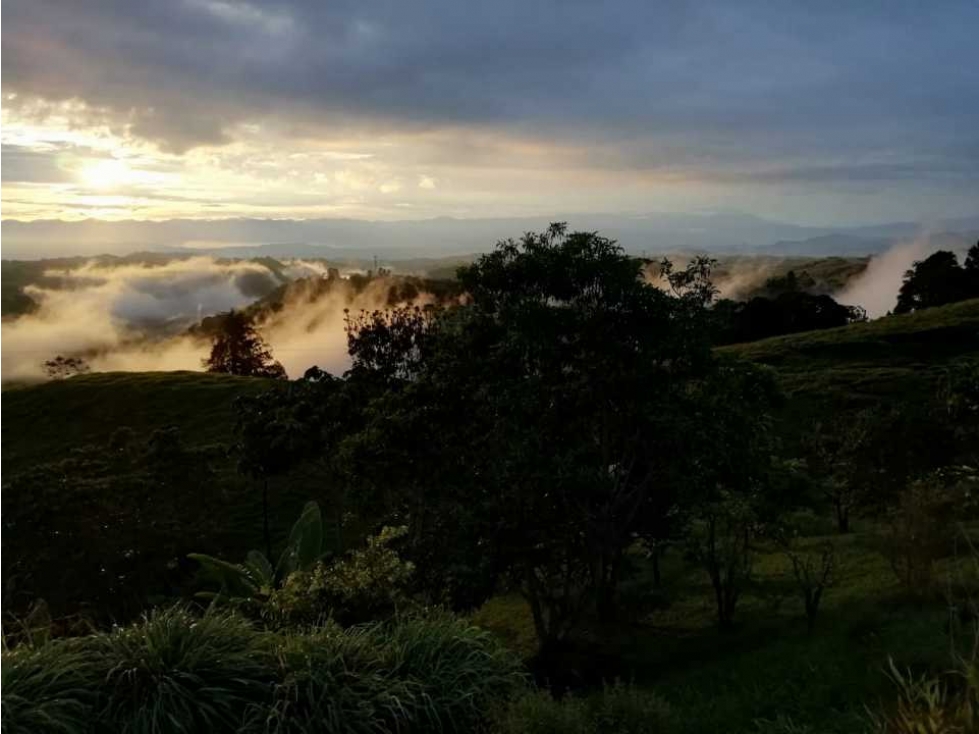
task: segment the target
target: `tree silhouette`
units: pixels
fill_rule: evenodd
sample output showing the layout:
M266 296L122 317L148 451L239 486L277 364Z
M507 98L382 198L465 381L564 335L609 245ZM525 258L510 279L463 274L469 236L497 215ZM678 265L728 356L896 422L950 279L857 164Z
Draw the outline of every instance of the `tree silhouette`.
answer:
M286 373L281 363L275 361L269 349L254 327L249 317L241 311L231 311L222 316L220 326L214 338L210 356L202 362L209 372L280 379L286 379Z
M955 302L968 298L976 293L970 293L969 282L966 269L960 266L955 254L950 251L941 250L934 253L924 260L914 262L913 266L905 274L894 313L905 313Z
M43 366L47 375L53 379L64 379L78 374L82 374L90 372L90 366L87 361L80 357L66 357L59 355L52 359L45 361Z
M979 241L968 250L964 263L964 269L969 283L970 297L979 297Z

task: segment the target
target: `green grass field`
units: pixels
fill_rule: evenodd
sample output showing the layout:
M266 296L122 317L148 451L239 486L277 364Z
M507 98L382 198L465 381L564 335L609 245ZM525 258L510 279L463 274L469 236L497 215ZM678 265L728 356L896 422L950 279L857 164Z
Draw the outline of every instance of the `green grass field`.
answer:
M723 347L720 351L773 367L789 397L820 401L830 408L901 396L938 385L950 365L960 360L979 358L979 298L910 314L885 317L874 321L831 329L781 336L750 343Z
M773 546L762 544L755 555L755 576L739 605L737 629L725 635L717 631L712 593L704 570L686 561L679 549L665 555L663 566L663 607L638 620L626 620L611 629L584 631L583 638L595 640L595 647L581 656L580 678L594 686L599 678L618 678L650 690L669 701L678 715L679 731L694 734L748 734L767 731L842 734L869 731L867 706L892 699L895 692L887 674L889 660L918 672L945 670L950 659L949 615L941 590L948 584L979 590L979 576L974 560L954 553L937 565L933 591L912 598L899 584L885 557L874 548L874 526L867 524L848 536L813 536L802 541L802 548L833 542L840 563L835 582L827 591L812 635L807 634L804 612L787 557ZM528 659L534 652L535 639L529 609L518 595L494 597L472 616L476 623L496 633L509 646ZM648 584L648 568L640 556L636 558L635 574ZM776 721L799 728L773 728Z
M237 396L257 393L270 387L268 380L193 372L127 373L82 374L65 380L5 388L2 393L4 418L2 431L4 467L9 471L16 472L39 462L60 459L79 446L105 443L119 427L129 427L142 436L156 429L177 426L186 439L198 444L224 443L229 440L234 423L233 402Z
M78 594L108 600L122 588L156 594L160 589L136 589L136 564L176 565L187 552L203 550L234 559L261 542L260 495L252 484L235 476L233 459L223 452L232 439L234 398L269 388L265 380L186 372L93 374L42 384L7 387L2 393L5 539L4 575L35 593L58 586L84 579ZM807 635L800 601L793 588L786 558L771 546L757 549L756 578L739 605L737 631L727 636L716 631L711 591L703 571L688 564L678 549L666 554L663 566L663 605L639 619L628 619L612 630L584 629L583 640L604 641L578 673L587 684L617 676L658 692L678 710L683 732L825 734L867 731L866 705L894 696L885 672L888 658L915 669L941 670L948 661L950 625L940 591L910 600L873 542L873 526L859 526L854 534L832 539L842 562L839 582L827 592L814 635ZM778 375L794 415L896 399L936 390L951 364L979 357L979 299L906 316L722 348L725 352L770 366ZM193 485L171 498L155 496L172 479L152 477L161 484L145 484L141 472L115 477L113 459L90 459L91 447L104 447L123 425L143 439L157 429L176 426L188 447L209 449L206 474L191 477ZM528 611L520 598L504 595L489 601L473 618L527 658L536 643ZM284 533L305 500L327 496L322 477L312 471L278 481L273 488L274 535ZM12 497L11 479L40 469L45 477L81 471L33 497ZM49 549L34 569L29 566L37 548L16 548L28 567L17 566L8 540L8 517L21 523L18 537ZM951 556L940 564L937 576L975 587L979 579L967 574L965 560ZM634 557L634 579L648 580L647 560ZM113 567L102 559L129 558ZM49 539L57 535L60 546L47 548ZM805 542L817 543L827 539L816 534Z

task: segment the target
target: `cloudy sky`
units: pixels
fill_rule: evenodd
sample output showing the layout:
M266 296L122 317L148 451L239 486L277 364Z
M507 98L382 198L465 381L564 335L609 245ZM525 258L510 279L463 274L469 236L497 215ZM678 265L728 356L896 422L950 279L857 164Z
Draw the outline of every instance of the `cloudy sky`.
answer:
M975 214L979 193L979 3L974 0L671 1L393 0L5 0L2 46L2 193L4 218L347 217L390 219L534 215L552 212L628 212L738 210L807 224L835 224Z

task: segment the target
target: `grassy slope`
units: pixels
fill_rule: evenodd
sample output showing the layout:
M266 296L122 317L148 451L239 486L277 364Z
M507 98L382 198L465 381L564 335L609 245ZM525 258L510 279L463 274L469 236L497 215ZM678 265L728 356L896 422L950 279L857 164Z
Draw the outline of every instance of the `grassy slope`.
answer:
M655 613L638 628L623 625L616 673L657 689L678 707L687 725L681 731L757 732L756 721L784 712L825 732L862 731L865 704L891 693L882 670L890 653L903 664L943 665L946 641L940 605L908 606L901 602L885 560L858 534L842 541L845 571L839 587L829 592L818 631L812 640L805 635L798 601L787 588L785 559L776 553L764 553L757 563L762 584L744 598L740 615L745 624L733 638L721 639L714 630L710 592L701 574L672 553L664 570L671 607ZM33 461L63 457L74 447L107 440L116 427L125 424L140 432L177 424L189 441L202 444L228 441L232 421L231 402L236 395L266 388L265 381L192 373L96 374L48 384L4 390L3 458L8 469L26 468ZM936 384L949 363L979 355L979 300L835 330L794 335L723 349L773 367L797 404L831 406L885 399ZM475 615L478 621L499 632L517 648L530 652L534 633L522 601L500 596ZM256 515L254 508L246 508L234 525ZM252 521L247 534L256 538L260 528ZM295 516L292 507L284 508L283 518Z
M117 428L126 425L142 436L158 428L177 426L187 441L199 445L228 442L233 424L233 400L240 395L257 393L269 387L268 380L193 372L160 372L156 373L105 373L76 376L66 380L6 388L2 394L3 415L2 444L4 467L16 472L35 462L60 458L82 445L105 443Z
M950 364L979 357L979 298L912 314L886 317L875 321L833 329L782 336L751 343L724 347L721 351L774 367L784 388L800 409L852 407L937 388Z
M200 444L227 442L233 420L232 401L238 395L259 392L268 386L268 381L195 372L107 373L77 376L68 380L3 389L3 461L14 471L33 461L56 458L81 445L105 442L118 426L129 426L139 433L175 424L188 439ZM790 395L804 399L855 402L892 395L938 381L951 362L979 356L979 298L914 314L888 317L869 323L786 336L721 348L724 352L774 367Z

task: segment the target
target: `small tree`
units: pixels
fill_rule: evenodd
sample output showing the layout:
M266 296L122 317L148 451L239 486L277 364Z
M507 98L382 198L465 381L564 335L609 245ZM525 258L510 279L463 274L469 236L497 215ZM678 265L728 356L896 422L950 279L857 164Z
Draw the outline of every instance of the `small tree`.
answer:
M807 624L807 631L810 635L814 630L816 618L825 590L835 583L838 569L838 561L833 543L828 541L820 543L814 548L804 548L797 545L795 536L783 533L775 537L792 565L792 574L803 601Z
M753 570L751 540L757 528L757 516L749 498L724 491L719 498L700 507L691 526L688 538L688 548L690 556L704 567L708 574L715 596L719 629L726 632L733 629L733 621L738 601L746 583L751 580Z
M280 362L274 360L269 349L254 327L250 318L242 311L230 311L222 317L219 329L214 338L210 356L202 362L208 372L223 373L244 376L266 377L276 379L286 379L286 373Z
M954 519L960 506L954 489L947 486L942 476L936 473L912 482L899 494L897 506L892 510L882 537L882 548L899 580L907 590L918 593L929 589L933 576L934 564L943 554L953 534Z
M66 357L59 355L54 358L44 362L44 366L47 376L53 379L64 379L79 374L84 374L90 372L90 366L87 361L80 357Z

